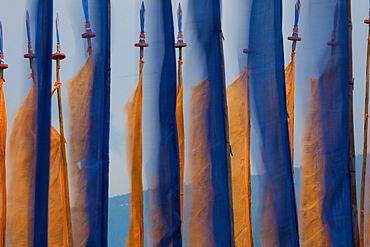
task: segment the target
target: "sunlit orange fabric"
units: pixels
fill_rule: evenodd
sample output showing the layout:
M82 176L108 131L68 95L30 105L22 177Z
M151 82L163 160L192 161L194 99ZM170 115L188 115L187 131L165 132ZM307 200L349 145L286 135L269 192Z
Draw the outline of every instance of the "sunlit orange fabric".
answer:
M176 116L178 135L179 150L180 166L180 203L181 211L180 209L181 215L180 214L181 220L183 220L184 195L184 172L185 152L184 141L185 137L184 132L184 126L183 105L183 85L181 80L181 76L179 74L179 79L177 97L176 112Z
M196 247L213 246L215 245L214 241L212 215L212 208L214 197L214 192L210 178L211 170L211 162L210 158L209 147L207 144L208 134L206 116L209 101L208 96L209 86L209 82L208 78L195 85L192 89L191 109L190 132L190 140L191 150L189 166L190 182L190 208L188 238L189 246Z
M231 157L232 183L233 206L234 212L234 223L235 247L253 246L252 233L251 218L250 169L250 121L249 112L248 67L242 73L232 84L228 86L227 91L230 142L233 155Z
M85 164L89 149L88 144L88 137L90 129L89 121L91 100L91 95L93 80L93 64L92 55L90 54L84 65L74 78L68 82L69 110L70 117L69 120L69 131L70 135L69 142L69 164L68 162L71 187L71 200L73 233L75 246L85 246L90 234L87 207L86 188L87 180L84 174Z
M5 102L3 88L3 84L4 80L0 78L0 184L0 223L0 243L4 245L5 237L6 215L6 164L5 162L6 146L7 120Z
M292 166L294 166L294 99L295 77L295 59L294 61L295 52L291 52L291 61L285 69L286 83L286 99L287 103L288 121L289 135L290 145L291 157Z
M63 192L64 190L63 162L61 150L60 136L56 129L51 125L50 163L50 170L49 193L49 208L48 231L48 246L67 246L67 229L65 205Z
M19 110L14 121L12 131L10 136L8 165L9 173L8 206L7 204L7 246L33 246L34 224L34 195L36 158L37 118L36 120L37 106L37 85L34 83L23 104Z
M143 95L142 74L144 63L140 63L138 84L134 93L130 98L125 107L125 112L127 113L128 119L127 134L128 132L127 145L128 164L131 177L131 219L129 232L127 240L126 246L131 247L144 247L144 231L143 208L143 196L142 173L142 99Z
M319 106L319 78L310 79L311 90L310 88L310 105L306 117L302 142L302 175L301 206L300 215L301 213L300 228L300 234L301 246L307 247L316 246L327 246L328 240L328 233L325 227L323 220L322 210L325 192L325 183L324 179L325 173L325 162L322 124Z

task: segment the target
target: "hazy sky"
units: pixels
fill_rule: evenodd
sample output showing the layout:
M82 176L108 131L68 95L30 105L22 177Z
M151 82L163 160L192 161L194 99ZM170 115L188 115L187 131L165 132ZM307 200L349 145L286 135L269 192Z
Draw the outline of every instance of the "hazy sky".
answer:
M110 197L129 192L129 179L127 173L125 149L124 143L125 137L125 118L123 107L136 86L138 75L138 49L132 46L138 41L139 29L139 12L141 0L124 1L118 0L111 0L112 8L112 62L111 114L110 165ZM25 11L29 8L31 1L22 0L12 1L0 0L2 4L0 11L0 19L3 23L5 60L9 65L9 69L5 71L5 82L4 87L8 116L8 134L9 136L16 112L32 83L27 77L30 73L27 60L23 58L23 54L27 52L25 21ZM72 78L80 68L87 57L85 50L85 40L80 38L80 34L84 32L84 19L81 1L71 0L55 1L54 12L59 12L61 32L62 51L67 54L67 59L62 62L62 81L66 81ZM352 1L353 45L354 76L355 80L354 103L356 153L362 153L363 119L363 111L367 33L367 25L363 24L363 20L368 18L368 1ZM233 47L239 31L233 19L233 13L238 10L237 0L223 1L223 30L225 38L225 49L226 77L228 85L237 77L240 71L238 66L237 55ZM291 34L293 24L295 0L284 0L284 25L283 32L286 55L285 61L286 65L290 60L291 42L285 39ZM150 91L152 84L147 80L154 71L144 69L144 96L149 98L154 95ZM185 42L191 43L192 35L186 32L187 28L186 9L187 1L181 0L184 12L183 24L185 33ZM196 81L186 80L188 75L184 74L185 90L185 101L186 111L190 93L190 88ZM192 48L188 47L184 49L184 72L188 71L187 66L191 61ZM148 147L144 147L144 169L148 169L151 155L147 153ZM150 133L146 132L145 128L150 125L150 116L144 116L144 131L145 138L150 138ZM156 57L150 57L150 46L145 53L145 59L147 63L156 63ZM56 115L56 100L53 98L53 121L57 127ZM147 43L156 34L147 29ZM150 21L154 16L147 7L147 17ZM179 1L173 1L174 16L177 6ZM301 0L302 10L309 1ZM296 134L296 143L300 143L300 134ZM297 147L295 156L299 158L299 148ZM299 43L296 54L297 62L299 55ZM67 89L62 86L64 97ZM144 107L151 101L145 100ZM92 15L91 19L94 30L94 21ZM147 0L147 5L150 6L151 0ZM296 124L301 124L298 118Z

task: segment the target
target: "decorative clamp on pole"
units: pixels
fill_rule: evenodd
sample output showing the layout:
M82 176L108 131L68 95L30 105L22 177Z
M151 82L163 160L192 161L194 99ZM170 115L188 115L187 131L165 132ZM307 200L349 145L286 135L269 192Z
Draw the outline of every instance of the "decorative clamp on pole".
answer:
M175 43L175 48L179 48L179 61L182 61L182 48L187 46L187 45L183 40L182 24L182 20L183 12L181 6L181 5L179 2L177 13L178 24L178 28L177 43Z
M295 52L296 48L296 42L303 40L299 37L298 33L299 29L298 28L298 24L300 12L300 6L301 8L300 0L297 0L296 4L295 5L295 19L292 36L290 36L286 39L293 41L292 46L292 52Z
M135 47L140 47L140 60L142 60L144 56L144 47L148 47L150 45L145 42L145 33L144 29L145 19L145 8L144 3L143 1L140 10L140 27L141 29L139 37L139 42L134 44Z
M90 55L92 51L91 37L92 38L96 36L96 33L92 32L91 25L89 18L88 7L88 0L82 0L83 7L84 11L85 19L85 33L84 33L80 36L87 39L88 45L87 51Z
M337 32L338 16L338 3L337 3L335 8L334 15L333 30L331 38L331 41L327 42L327 45L334 47L336 45L338 45L337 38Z
M31 74L29 78L32 78L34 83L36 82L36 76L35 72L34 59L36 58L36 54L33 53L32 46L30 28L30 22L29 13L27 9L26 14L26 28L27 32L28 48L28 53L26 54L24 54L24 58L30 59L29 60L30 67L31 71Z
M2 27L2 23L0 20L0 80L3 81L4 81L3 74L3 70L8 68L8 65L4 63L4 59L3 46L3 34Z

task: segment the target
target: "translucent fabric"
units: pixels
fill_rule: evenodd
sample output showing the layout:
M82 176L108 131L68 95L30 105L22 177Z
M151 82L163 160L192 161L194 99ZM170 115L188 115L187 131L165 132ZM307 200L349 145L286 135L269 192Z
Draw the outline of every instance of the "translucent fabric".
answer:
M250 178L251 174L250 169L250 139L249 94L249 82L248 84L249 69L245 68L241 75L230 85L227 88L229 122L230 142L232 153L231 160L232 182L233 197L234 217L235 245L236 247L249 246L253 246L251 210L251 183Z
M212 181L210 176L211 170L211 159L209 151L205 141L208 135L208 128L206 118L207 111L209 107L209 100L205 97L208 93L210 85L209 79L205 79L192 88L191 111L190 137L191 147L190 163L189 167L190 177L190 210L189 217L188 242L189 246L201 247L202 246L215 246L215 240L213 220L212 212L213 213L214 196L215 192L212 185Z
M109 76L110 66L110 2L105 0L89 0L80 2L70 2L70 8L78 11L80 19L71 14L70 18L73 25L73 33L78 38L76 43L81 49L76 50L75 62L86 60L84 64L76 66L76 70L80 69L76 76L68 82L69 132L67 142L71 195L72 221L74 236L74 242L76 246L93 245L107 246L108 185L109 142L110 86ZM85 30L84 28L83 18L85 21Z
M253 153L257 157L256 164L261 175L258 184L257 207L255 241L257 246L298 246L298 232L294 190L293 185L292 170L289 141L284 67L283 46L281 33L282 23L282 2L270 0L255 0L252 5L250 25L249 46L250 52L248 56L250 66L250 89L252 129L252 135L254 135Z
M125 111L128 117L128 127L127 125L128 139L127 151L128 159L128 165L130 170L131 180L131 220L129 234L127 238L127 246L138 247L144 247L144 215L142 172L142 106L143 76L142 74L144 65L144 61L140 61L138 86L125 107Z
M351 193L350 184L349 155L349 94L351 78L350 77L348 19L348 8L346 0L336 1L326 0L328 1L311 1L307 7L308 13L307 17L311 19L311 25L302 28L302 36L307 33L307 41L301 49L309 54L304 62L309 69L301 71L301 75L305 75L304 81L311 83L311 95L307 117L312 116L305 127L302 145L303 165L303 171L302 184L303 182L301 213L303 216L301 222L301 233L304 246L310 246L321 243L333 246L354 246L354 229L352 225ZM303 69L297 67L297 71ZM302 19L303 24L306 19ZM318 109L313 113L313 109Z
M64 197L65 190L65 186L63 164L63 159L61 149L61 144L60 135L56 129L51 125L51 136L50 159L50 174L49 197L49 207L48 230L48 246L68 246L67 237L67 222L66 203Z
M208 221L207 228L201 229L199 236L203 230L209 236L210 236L208 246L230 246L234 242L232 209L231 204L232 199L231 186L230 150L229 146L228 125L225 80L223 71L224 67L222 42L221 19L221 5L220 1L216 0L197 1L191 0L188 7L188 15L195 40L192 56L192 61L194 69L191 73L198 76L198 81L206 79L208 86L208 90L204 91L203 99L204 103L204 113L197 121L205 125L205 132L197 138L203 138L197 141L202 144L198 148L204 149L207 154L207 163L200 163L203 167L198 167L199 171L203 171L203 179L210 179L210 185L206 180L202 182L211 187L206 188L198 187L191 184L191 191L201 190L195 193L200 193L212 190L212 194L203 194L204 199L196 201L192 191L189 195L189 201L199 204L190 206L190 218L197 217L191 213L197 212L196 208L202 209L203 205L211 208L204 214L198 214L202 219L197 219L203 222ZM190 157L196 155L194 147L190 147ZM188 227L190 231L194 231L191 222ZM187 240L193 241L190 232ZM193 163L189 170L190 171L194 169L195 164Z
M36 156L34 155L36 151L36 145L37 131L36 127L37 121L36 115L37 109L37 86L33 85L21 108L20 108L14 121L12 131L10 136L9 151L9 180L7 216L7 246L34 246L34 224L35 190Z
M295 88L295 61L294 57L296 52L292 52L291 55L291 59L290 63L286 66L285 70L286 82L286 92L287 104L288 122L289 134L290 150L291 156L292 166L294 169L294 100L295 94L294 96Z

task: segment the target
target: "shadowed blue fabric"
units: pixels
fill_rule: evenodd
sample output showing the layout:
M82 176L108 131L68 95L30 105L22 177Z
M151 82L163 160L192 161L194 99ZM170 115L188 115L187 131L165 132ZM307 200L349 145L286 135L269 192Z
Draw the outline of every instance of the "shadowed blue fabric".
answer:
M297 220L291 163L288 131L286 101L284 63L282 36L282 1L270 0L254 0L252 5L250 25L250 50L249 56L250 70L250 92L252 120L252 132L256 135L259 142L252 144L257 152L261 159L257 165L259 170L264 173L259 182L257 209L257 229L253 230L256 235L255 242L256 246L299 246Z
M354 246L354 239L352 225L351 197L350 186L349 155L349 73L348 28L347 5L347 0L340 0L338 4L338 17L333 19L334 8L337 1L327 1L332 7L332 22L328 21L326 25L330 25L334 21L337 25L336 39L337 45L331 46L327 46L327 50L330 50L331 56L328 51L325 59L328 64L325 72L320 76L319 83L321 85L320 92L320 102L321 116L323 120L323 138L326 163L325 186L325 193L323 205L323 212L324 220L328 227L331 245L334 246ZM327 33L327 40L330 41L330 33Z
M212 216L213 220L214 238L215 246L231 246L234 240L232 222L231 195L229 191L230 178L229 169L230 162L229 157L227 126L227 115L225 85L224 73L223 68L224 64L222 51L221 8L219 0L210 0L198 1L190 0L188 12L194 23L194 32L198 38L200 53L205 55L201 59L205 59L205 65L204 69L206 74L204 78L208 77L209 83L209 95L204 97L209 99L207 112L208 140L206 140L209 151L211 162L211 173L210 175L214 192L214 200Z
M159 237L159 246L171 246L171 242L175 246L182 246L181 234L180 227L181 223L180 218L180 167L178 141L176 114L177 77L176 68L176 57L175 50L173 17L172 12L172 5L170 0L158 1L157 5L159 11L162 15L159 23L160 27L158 35L159 39L163 40L163 49L160 49L157 58L164 58L158 62L161 66L159 90L159 105L160 143L159 154L155 176L158 182L158 188L154 191L155 203L159 204L160 213L167 228L163 235Z
M37 17L35 51L37 55L36 64L38 99L37 120L37 149L35 187L34 236L34 246L47 246L48 240L48 204L50 157L50 134L51 112L51 101L50 97L52 73L52 62L51 57L52 53L53 21L53 0L38 0L37 15L32 15Z
M90 18L94 18L94 31L98 35L92 39L93 47L94 77L91 98L90 121L89 138L88 142L89 148L88 165L84 166L87 183L86 198L88 198L88 208L89 222L91 233L86 246L107 246L107 240L108 196L108 190L109 186L108 182L109 168L109 133L110 111L110 30L110 0L89 0Z

